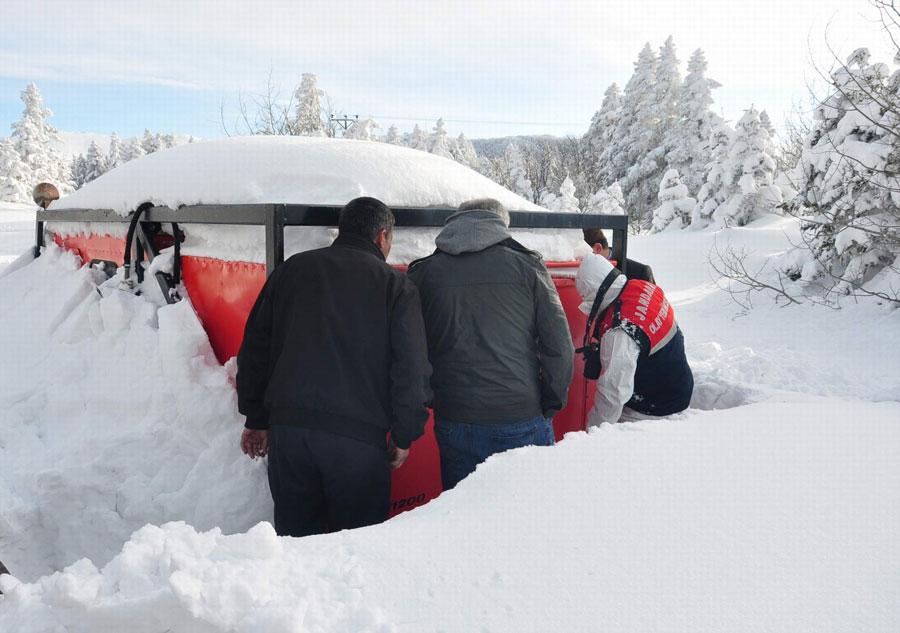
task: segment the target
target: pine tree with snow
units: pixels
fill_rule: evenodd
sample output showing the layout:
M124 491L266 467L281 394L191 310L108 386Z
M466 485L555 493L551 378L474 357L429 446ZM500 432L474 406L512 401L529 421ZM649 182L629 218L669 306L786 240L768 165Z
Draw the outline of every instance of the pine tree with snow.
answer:
M160 139L158 134L156 135L151 134L149 130L145 129L141 142L141 147L144 154L149 154L159 150L160 148Z
M456 140L457 155L455 160L477 171L480 167L480 160L472 142L461 132Z
M576 195L576 189L572 179L567 175L560 186L559 195L556 200L556 206L555 210L567 213L577 213L579 210L579 201Z
M766 130L772 140L776 137L776 132L770 118L765 109L763 109L759 115L761 126Z
M86 184L94 180L103 174L105 170L105 159L95 141L91 141L87 153L84 157L84 169L81 184Z
M803 175L803 182L797 195L785 206L790 214L800 217L805 245L792 254L793 266L790 275L807 282L815 282L841 293L868 294L862 287L872 276L880 273L887 290L875 296L900 303L900 266L900 177L900 68L892 72L886 64L871 64L869 49L861 48L851 53L845 64L831 74L831 92L814 111L816 124L805 144L799 165ZM893 63L900 65L899 47Z
M402 139L400 135L399 131L396 125L391 125L388 129L383 141L389 144L398 145L402 145Z
M443 119L439 118L434 127L428 141L428 151L433 154L447 158L453 159L454 158L449 141L445 125Z
M728 151L731 146L734 132L726 122L720 120L713 124L707 144L710 157L706 166L704 182L699 191L697 197L698 201L692 214L691 226L695 231L704 228L710 224L713 214L720 205L724 204L730 194L731 176L731 169L728 163Z
M51 110L43 106L43 99L35 83L30 83L20 95L25 107L21 120L13 123L11 139L27 173L26 187L30 190L39 182L49 182L55 184L62 194L72 189L68 165L54 145L60 142L58 131L47 121L52 115Z
M698 192L704 183L712 153L712 148L709 143L714 128L721 122L721 118L711 111L710 107L713 103L712 90L721 86L718 82L705 76L707 62L702 49L697 49L692 55L688 65L688 73L682 85L678 101L677 116L667 135L665 143L667 150L666 162L670 168L678 170L691 193Z
M297 104L292 129L294 134L302 136L322 137L327 136L326 125L322 115L322 109L321 100L325 92L317 87L317 75L309 73L303 73L300 86L295 90L294 97Z
M588 131L582 139L588 156L589 172L586 179L589 185L595 188L602 187L613 178L609 164L610 157L603 152L612 144L621 110L622 98L618 85L614 83L607 88L600 109L595 113Z
M86 182L87 163L84 154L79 154L78 156L74 157L70 167L71 179L76 190L81 188Z
M409 147L423 151L428 151L429 144L428 137L418 124L415 124L413 131L406 140L405 144Z
M507 147L504 153L504 158L508 168L510 184L510 189L517 194L530 201L534 201L534 193L531 181L527 178L527 174L523 158L519 149L514 143L510 143Z
M167 149L175 147L177 145L177 141L174 135L169 133L167 134L157 135L159 139L159 149Z
M658 232L665 230L682 229L690 224L692 212L696 204L696 200L689 195L687 186L683 184L677 170L670 169L664 175L661 181L658 197L660 205L653 211L652 232Z
M343 138L347 139L362 140L370 141L375 140L375 130L380 126L371 118L365 118L355 122L344 134Z
M716 209L712 217L718 226L742 226L766 213L774 212L776 206L782 203L782 194L774 182L776 164L773 157L775 149L767 132L760 122L759 112L752 106L741 118L736 125L734 137L728 153L727 163L729 188L729 195L725 202Z
M625 215L624 204L624 197L617 181L607 188L601 189L591 195L586 204L585 207L587 213L609 215Z
M123 154L124 148L120 138L117 133L113 132L110 138L109 149L105 161L105 172L113 169L123 163Z
M131 139L124 145L122 153L122 163L125 163L140 157L146 154L143 148L141 141L135 137Z
M11 139L1 139L0 144L0 200L8 202L21 203L31 203L31 190L28 185L30 177L28 168L22 160Z

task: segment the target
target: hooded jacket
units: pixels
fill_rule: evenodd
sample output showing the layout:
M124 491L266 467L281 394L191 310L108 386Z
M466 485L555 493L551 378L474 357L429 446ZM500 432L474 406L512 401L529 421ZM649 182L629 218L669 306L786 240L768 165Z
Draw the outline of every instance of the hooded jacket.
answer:
M431 382L435 419L453 422L497 424L527 420L542 415L551 417L565 406L573 370L574 349L566 318L557 291L539 255L514 242L503 220L491 211L476 209L453 214L436 240L436 253L411 265L407 274L419 288L433 374Z

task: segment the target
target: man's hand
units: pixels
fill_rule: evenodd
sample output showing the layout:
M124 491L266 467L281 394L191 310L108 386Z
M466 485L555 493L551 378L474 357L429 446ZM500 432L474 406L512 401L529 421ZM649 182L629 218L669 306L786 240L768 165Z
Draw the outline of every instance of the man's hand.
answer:
M240 444L242 452L252 459L256 459L256 457L263 457L267 454L268 444L268 430L247 429L245 428L242 434Z
M390 467L395 470L401 467L409 455L410 449L402 449L397 447L391 442L388 449L390 462Z

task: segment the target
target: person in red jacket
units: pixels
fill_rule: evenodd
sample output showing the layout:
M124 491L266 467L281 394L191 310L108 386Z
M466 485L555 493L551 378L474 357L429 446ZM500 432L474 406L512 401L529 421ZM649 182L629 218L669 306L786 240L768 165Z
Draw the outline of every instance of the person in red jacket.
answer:
M626 278L604 257L592 253L583 260L576 278L576 286L584 301L580 307L583 312L596 315L591 325L590 341L599 342L600 374L596 384L597 394L587 422L592 426L647 416L665 416L682 411L689 406L693 389L693 376L685 355L683 335L676 321L674 311L660 287L646 281Z

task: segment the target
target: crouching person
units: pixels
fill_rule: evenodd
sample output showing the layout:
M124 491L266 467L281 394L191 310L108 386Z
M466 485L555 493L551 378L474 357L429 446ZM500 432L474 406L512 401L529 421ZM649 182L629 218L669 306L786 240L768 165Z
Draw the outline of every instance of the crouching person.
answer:
M553 445L552 417L565 406L573 370L574 347L560 299L540 256L515 242L508 231L509 213L496 200L486 199L465 203L447 221L436 241L436 253L412 264L407 272L419 289L426 327L430 360L434 370L432 380L435 432L440 453L443 489L451 489L491 454L526 445Z
M338 237L330 247L294 255L270 275L250 314L238 359L237 387L240 412L247 417L240 447L251 458L268 454L269 483L275 506L275 529L279 535L301 536L374 524L388 518L391 468L398 468L406 459L412 442L422 434L427 417L430 369L418 291L406 276L385 263L392 243L393 214L383 203L372 198L355 198L340 211Z
M599 373L595 402L587 420L590 426L650 416L665 416L682 411L689 406L693 388L693 377L685 355L683 335L675 320L674 310L666 299L661 288L645 281L626 279L604 256L593 254L585 258L576 277L576 286L584 301L580 307L588 316L589 342L599 347Z

